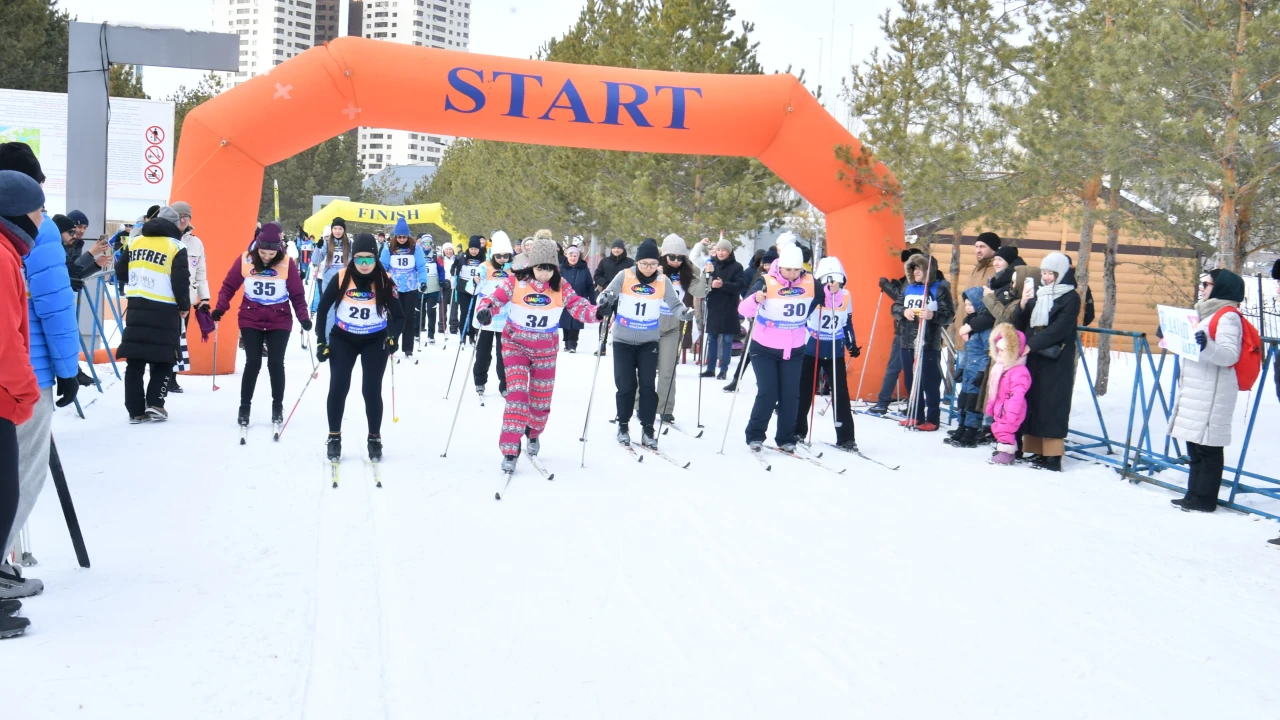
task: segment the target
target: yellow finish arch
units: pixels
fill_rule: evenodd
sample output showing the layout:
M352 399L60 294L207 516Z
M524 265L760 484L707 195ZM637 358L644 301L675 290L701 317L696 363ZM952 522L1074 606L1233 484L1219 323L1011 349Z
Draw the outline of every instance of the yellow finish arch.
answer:
M431 223L444 229L451 234L454 245L459 248L465 247L467 239L444 219L444 209L442 204L438 203L392 206L356 202L345 200L334 200L304 222L303 228L306 233L318 238L334 218L341 217L349 223L362 223L394 225L397 219L403 217L409 225Z

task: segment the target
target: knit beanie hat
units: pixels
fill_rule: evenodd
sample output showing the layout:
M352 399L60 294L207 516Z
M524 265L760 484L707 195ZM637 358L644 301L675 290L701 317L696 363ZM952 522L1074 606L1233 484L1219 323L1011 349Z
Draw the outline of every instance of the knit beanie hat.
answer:
M923 251L916 247L913 247L902 250L900 253L900 261L905 263L912 255L923 254Z
M535 239L532 248L525 253L528 257L528 262L527 267L534 268L540 265L548 265L559 266L559 259L555 240L545 239Z
M771 266L774 261L779 259L778 251L776 247L770 247L765 252L761 260L761 267L767 269Z
M719 250L723 249L729 251L731 254L733 251L733 245L730 241L725 239L720 239L715 245L715 249Z
M1003 260L1010 265L1013 265L1016 260L1019 259L1019 252L1017 246L1003 246L996 250L995 255Z
M64 233L73 231L75 226L73 221L65 215L57 214L52 219L58 229L59 233Z
M1066 274L1071 268L1070 258L1061 252L1052 252L1040 261L1040 269L1043 271L1051 271L1056 273L1056 282L1062 282Z
M659 249L655 240L651 238L645 238L641 243L636 254L635 259L637 263L644 260L658 260L660 257Z
M988 231L980 234L977 236L975 243L982 243L994 251L1001 249L1001 239L996 233Z
M393 233L394 236L401 236L412 237L412 235L406 220L404 217L399 217L396 222Z
M174 224L176 226L179 221L179 215L172 207L162 207L157 212L155 216L157 218L162 219Z
M342 217L335 217L330 224L330 228L342 227L345 233L346 228L345 221Z
M11 225L21 229L29 236L28 240L34 239L39 229L27 215L31 212L38 210L44 205L45 199L44 193L38 182L24 173L13 170L0 171L0 215Z
M192 210L189 203L182 201L171 203L170 207L174 209L180 216L183 215L190 217L192 216Z
M688 247L686 242L679 236L673 233L665 237L661 246L660 251L663 256L670 255L687 256L688 252Z
M35 180L37 184L45 183L46 178L42 171L40 163L30 146L21 142L10 142L0 144L0 170L10 170L20 172Z
M626 247L625 242L620 238L614 240L611 245L611 249L614 248L623 249L625 253Z
M377 242L374 236L366 232L356 234L352 247L352 257L360 253L368 253L377 256L378 252Z
M88 226L88 219L84 212L77 210L73 210L67 213L67 217L72 221L74 226Z
M512 245L508 236L504 231L498 230L493 233L491 241L491 249L490 256L499 254L512 255L513 251Z
M804 269L804 264L803 254L795 244L784 243L778 250L779 269Z
M581 255L581 249L577 244L572 244L566 248L565 251L566 256L570 255L571 253Z
M479 235L472 235L469 239L468 248L483 249L482 237Z
M257 239L256 244L257 249L273 250L278 252L283 249L282 239L283 231L280 225L274 221L267 223L262 227Z

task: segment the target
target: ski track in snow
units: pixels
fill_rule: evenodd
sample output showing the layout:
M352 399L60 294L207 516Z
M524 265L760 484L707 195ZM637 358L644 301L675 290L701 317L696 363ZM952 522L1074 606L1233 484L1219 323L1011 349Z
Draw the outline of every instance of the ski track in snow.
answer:
M595 357L561 354L551 418L540 457L557 479L549 483L523 458L502 501L494 500L502 403L463 403L448 459L440 457L457 399L440 400L454 357L436 346L397 370L398 424L386 406L381 490L372 485L358 377L347 400L340 487L331 489L323 446L328 367L323 366L280 443L269 440L267 373L260 376L248 446L237 446L238 379L186 378L166 424L127 426L119 385L89 392L85 422L67 408L55 414L55 430L94 568L78 570L51 487L41 497L30 526L46 594L24 603L34 625L25 638L0 642L0 670L10 682L6 718L707 718L928 717L965 718L1274 718L1280 699L1273 676L1280 659L1280 553L1264 546L1277 525L1228 511L1205 517L1171 511L1167 490L1124 482L1111 470L1069 460L1062 475L987 465L987 451L948 449L937 434L909 433L890 422L856 415L857 440L870 455L903 466L897 473L835 451L823 454L844 476L783 458L766 474L749 455L741 437L755 392L748 373L723 457L716 454L731 399L716 381L703 381L705 436L661 435L659 448L694 464L684 471L652 458L639 464L611 443L614 394L608 358L600 367L585 468L579 470L580 436ZM676 416L691 423L696 412L697 372L688 364L679 368ZM311 370L305 352L290 343L286 403L292 404ZM1107 422L1129 395L1113 375ZM472 393L469 368L459 363L452 393ZM835 439L830 423L817 423L815 441ZM1255 439L1275 433L1260 420ZM1086 395L1076 412L1094 412Z

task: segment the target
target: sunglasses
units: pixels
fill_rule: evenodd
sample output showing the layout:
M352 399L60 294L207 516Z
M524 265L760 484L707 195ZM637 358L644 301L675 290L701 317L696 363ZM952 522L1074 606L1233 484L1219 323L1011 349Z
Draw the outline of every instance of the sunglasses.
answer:
M352 259L356 266L363 267L371 267L377 262L376 258L365 258L357 257Z
M508 253L499 253L494 255L493 253L492 258L500 260L506 260L511 259L512 255Z
M678 262L682 260L684 256L671 254L667 254L669 255L665 255L665 259L669 262L673 263Z
M1206 288L1211 287L1215 284L1214 283L1210 281L1203 281L1198 285L1202 288Z

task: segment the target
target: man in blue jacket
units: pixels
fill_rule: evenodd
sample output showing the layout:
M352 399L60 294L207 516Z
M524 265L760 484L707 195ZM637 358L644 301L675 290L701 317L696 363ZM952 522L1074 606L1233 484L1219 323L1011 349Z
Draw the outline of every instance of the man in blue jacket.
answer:
M42 394L31 419L17 428L19 455L19 505L12 532L0 549L7 555L34 506L47 478L55 384L57 388L57 406L63 407L73 402L78 390L79 331L75 314L75 295L71 288L65 253L57 225L46 216L24 265L29 300L30 358ZM20 171L41 183L45 180L38 160L27 144L13 142L0 145L0 169ZM43 588L41 581L28 579L21 590L0 591L0 597L18 597L40 593ZM0 571L16 574L12 568L5 564Z

